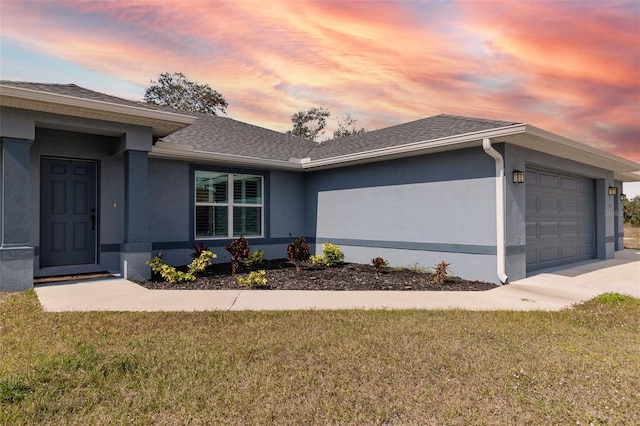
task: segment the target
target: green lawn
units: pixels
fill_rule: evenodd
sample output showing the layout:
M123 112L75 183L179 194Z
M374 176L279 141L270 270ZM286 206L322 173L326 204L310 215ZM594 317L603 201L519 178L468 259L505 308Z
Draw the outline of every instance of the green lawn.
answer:
M640 420L640 300L612 295L560 312L366 311L229 312L211 313L43 313L33 290L0 300L0 424L270 424L583 424L638 424Z

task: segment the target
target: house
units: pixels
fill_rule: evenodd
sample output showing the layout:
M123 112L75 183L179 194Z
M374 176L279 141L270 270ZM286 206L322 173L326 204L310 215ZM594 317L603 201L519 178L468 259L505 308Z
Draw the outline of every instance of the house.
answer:
M286 257L285 246L299 235L305 236L316 251L324 241L340 245L349 261L367 263L379 255L396 265L433 265L445 259L459 276L499 283L520 279L537 270L593 259L609 259L622 247L621 182L636 179L640 165L524 123L442 115L318 144L227 118L197 114L122 99L71 85L0 81L0 158L2 162L0 177L0 291L32 288L33 277L100 271L120 272L124 277L143 278L151 274L145 262L159 250L169 264L184 264L195 241L203 241L223 259L225 244L241 234L248 238L253 249L262 248L269 258Z

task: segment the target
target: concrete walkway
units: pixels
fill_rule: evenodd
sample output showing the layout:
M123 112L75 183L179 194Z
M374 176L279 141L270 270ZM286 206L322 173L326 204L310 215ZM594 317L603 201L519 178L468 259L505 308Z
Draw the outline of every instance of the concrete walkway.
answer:
M169 311L252 310L349 309L441 309L458 308L470 310L558 310L590 299L605 292L616 292L640 298L640 250L626 250L616 253L615 259L582 263L568 269L549 270L531 277L484 292L372 291L281 291L245 290L149 290L124 279L105 279L90 281L74 281L36 286L35 290L44 309L51 312L70 311Z

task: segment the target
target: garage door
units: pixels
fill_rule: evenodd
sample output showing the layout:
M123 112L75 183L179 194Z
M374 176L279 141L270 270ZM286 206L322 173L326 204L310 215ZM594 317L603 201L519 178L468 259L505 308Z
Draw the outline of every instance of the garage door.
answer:
M526 167L526 252L527 272L591 259L595 258L595 182L591 179L538 168Z

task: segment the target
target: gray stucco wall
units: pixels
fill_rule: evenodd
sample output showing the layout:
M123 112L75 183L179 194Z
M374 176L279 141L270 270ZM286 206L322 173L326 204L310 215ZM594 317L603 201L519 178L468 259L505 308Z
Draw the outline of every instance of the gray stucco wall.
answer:
M120 271L120 245L124 238L124 169L123 152L128 149L147 150L151 148L152 139L150 128L90 119L85 119L48 113L2 107L0 113L2 117L2 136L27 138L34 141L29 151L29 208L24 212L29 224L29 244L34 247L33 270L34 276L88 272L99 270ZM39 266L40 222L40 160L42 156L61 157L97 161L98 166L99 206L98 215L99 237L99 263L95 265L76 265L68 267L62 266L41 270Z
M598 259L611 259L614 255L614 214L610 214L616 209L616 200L607 194L608 187L614 185L613 172L563 158L554 156L507 143L504 147L506 186L506 231L505 235L507 250L507 274L512 281L526 277L526 255L525 251L526 239L525 227L526 223L525 211L526 191L526 184L513 184L511 176L514 170L524 171L527 165L540 167L591 178L595 180L596 192L596 255Z
M173 265L181 265L190 262L191 246L196 243L193 233L194 200L192 183L195 170L206 170L237 173L258 174L264 177L265 191L264 195L265 221L263 238L247 237L252 250L263 249L267 258L286 258L286 245L298 236L304 233L304 186L305 177L302 173L281 171L268 171L256 169L239 169L221 165L209 164L198 165L185 162L151 158L149 162L149 233L152 244L152 255L161 251L166 262ZM223 248L232 240L227 238L199 239L218 256L216 262L225 262L230 260L229 253Z
M617 189L617 194L613 202L615 207L613 211L608 212L609 215L613 215L614 227L615 247L614 247L616 251L623 250L624 248L624 207L623 200L620 199L620 197L623 192L623 185L621 181L614 181L614 185Z
M340 245L349 261L370 263L372 258L382 256L393 265L410 265L433 266L443 260L449 262L457 275L467 278L498 282L496 271L495 196L494 162L480 147L449 152L310 173L307 179L306 205L307 211L307 234L315 239L317 252L321 252L322 242L331 242Z

